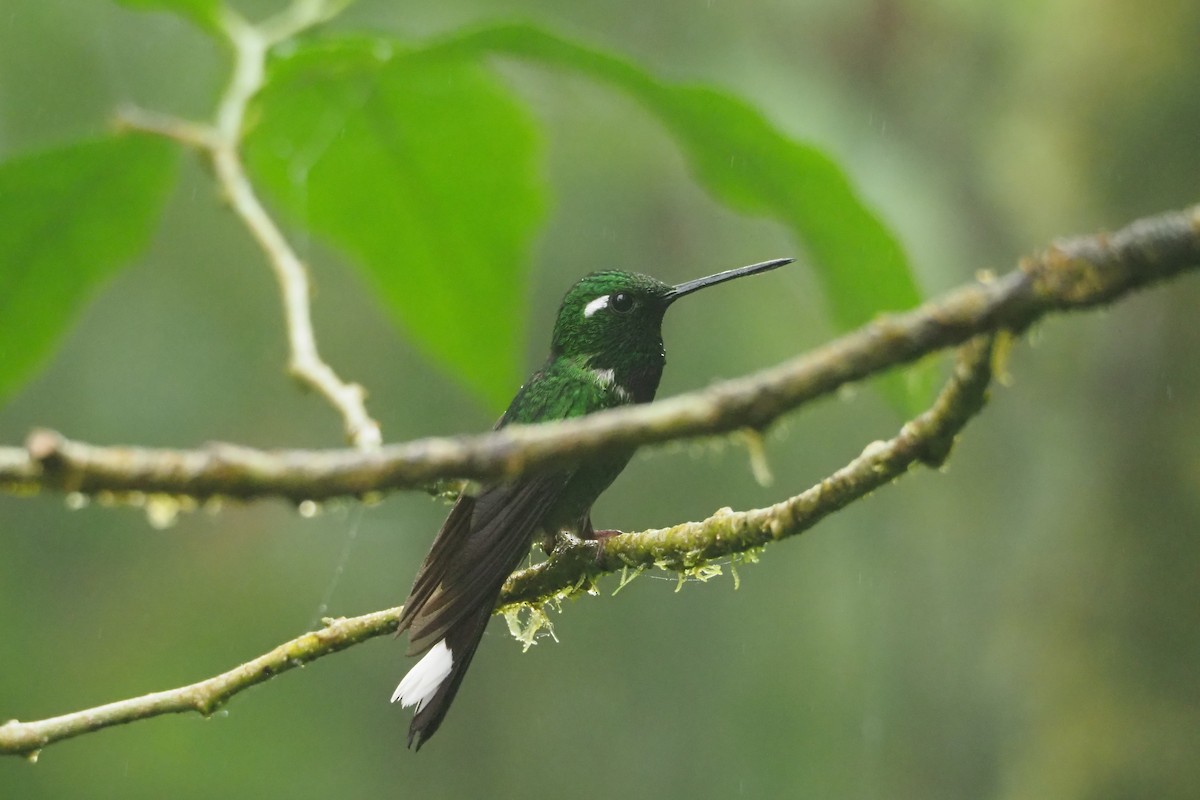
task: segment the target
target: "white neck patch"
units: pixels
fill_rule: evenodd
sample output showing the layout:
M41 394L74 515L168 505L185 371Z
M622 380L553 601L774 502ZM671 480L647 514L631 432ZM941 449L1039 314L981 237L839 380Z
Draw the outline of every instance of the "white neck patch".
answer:
M627 401L631 398L630 393L622 386L615 381L615 370L611 368L602 369L592 368L590 371L596 382L600 387L613 390L620 399Z
M607 307L609 302L609 296L605 295L596 298L588 303L585 307L583 313L585 318L589 318L598 311Z
M608 387L612 386L615 380L615 371L611 368L606 369L592 369L591 373L597 382L603 386Z

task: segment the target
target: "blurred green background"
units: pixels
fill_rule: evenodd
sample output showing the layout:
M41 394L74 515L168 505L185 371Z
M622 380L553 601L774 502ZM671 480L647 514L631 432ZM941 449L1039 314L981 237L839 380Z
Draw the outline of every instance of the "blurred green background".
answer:
M495 621L444 728L418 756L402 749L409 716L385 702L408 665L400 642L375 640L244 693L214 718L157 718L52 746L36 765L0 759L0 797L544 797L1189 798L1200 784L1200 332L1194 276L1093 313L1043 322L1011 354L1010 375L941 473L920 471L740 569L741 589L727 577L702 585L644 576L613 597L580 599L555 618L558 639L523 653ZM336 25L417 39L495 18L528 20L635 60L663 78L712 84L748 99L789 135L826 147L905 244L926 293L936 294L1069 233L1096 230L1200 200L1200 5L1194 3L1036 2L583 3L359 0ZM34 719L206 678L307 629L322 615L351 615L399 603L446 509L420 494L396 494L377 507L332 506L312 520L275 501L185 516L162 532L133 509L67 510L62 496L0 499L0 718ZM218 202L205 169L189 156L151 249L95 296L46 367L0 410L0 441L14 445L39 424L91 442L190 446L217 439L267 446L340 444L338 420L282 376L285 350L274 283L249 238ZM630 99L580 78L502 60L496 66L539 122L544 176L553 200L532 255L526 367L542 361L560 294L584 271L618 265L673 281L800 250L779 225L730 213L695 185L672 139ZM177 18L67 0L5 0L0 18L0 156L9 157L98 133L121 102L206 117L225 74L222 52ZM757 507L801 490L899 426L894 411L865 386L792 415L768 437L775 486L756 485L743 447L730 443L679 444L639 456L594 509L598 526L637 529L704 517L720 506ZM388 441L488 428L494 414L405 341L347 260L297 231L318 288L314 312L322 351L343 376L364 383ZM661 396L773 364L835 335L811 272L803 266L701 296L673 310L665 329L669 360Z

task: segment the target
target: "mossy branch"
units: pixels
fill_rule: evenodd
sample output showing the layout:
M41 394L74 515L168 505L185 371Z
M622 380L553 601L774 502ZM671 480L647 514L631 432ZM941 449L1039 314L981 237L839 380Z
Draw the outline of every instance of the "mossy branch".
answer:
M501 594L500 611L518 605L537 607L590 585L600 575L632 567L656 565L685 574L693 573L713 559L750 551L806 530L827 515L896 478L919 460L937 466L947 455L955 435L982 406L991 375L992 338L984 336L963 347L954 373L931 409L905 425L894 439L869 445L861 456L808 491L768 508L736 513L725 509L701 523L688 523L667 529L622 534L599 543L565 539L547 562L512 575ZM200 682L42 720L26 722L12 720L0 726L0 754L22 755L34 761L49 744L105 728L164 714L195 711L208 716L237 693L315 659L396 629L401 609L394 608L357 617L329 620L320 630L307 633L233 669Z
M993 333L1021 331L1048 312L1095 306L1200 265L1200 207L1141 220L1112 235L1082 237L1058 243L1005 276L959 289L906 314L886 317L802 357L757 374L644 407L599 414L583 420L513 429L486 436L424 440L371 453L344 450L272 452L222 445L198 451L102 448L69 441L51 432L34 432L25 448L0 448L0 484L12 490L46 489L177 494L200 499L212 496L317 498L413 486L440 477L507 477L568 462L609 448L748 428L761 430L784 412L847 383L966 340L953 375L930 410L907 423L893 440L868 444L862 455L809 490L770 507L743 512L723 510L703 522L616 536L601 543L564 540L549 561L514 574L505 585L500 607L540 606L577 592L606 572L657 566L693 575L714 559L753 552L768 543L799 534L838 509L902 475L913 463L941 464L958 432L982 406L990 380ZM333 621L220 675L193 684L42 720L0 724L0 753L35 757L48 744L104 728L162 714L195 711L208 715L234 695L291 668L395 629L400 608Z
M714 559L754 552L766 544L799 534L847 504L896 479L916 463L942 464L958 432L982 407L990 380L994 333L1019 332L1048 312L1092 307L1200 265L1200 207L1141 220L1113 234L1060 241L1003 277L959 289L906 314L886 317L795 360L763 372L649 406L595 415L584 420L515 429L486 436L425 440L366 454L354 451L268 452L222 445L200 451L95 448L44 431L33 434L26 448L0 449L0 483L12 488L161 492L201 498L211 496L317 498L412 486L440 477L509 477L623 445L764 427L786 411L849 382L964 341L953 375L929 411L906 423L894 439L869 444L859 457L809 490L767 508L738 512L724 509L705 521L613 537L601 543L564 540L548 561L514 574L505 585L499 608L540 607L581 590L605 573L656 566L696 575ZM291 668L396 629L400 608L333 621L225 673L190 685L43 720L0 724L0 753L34 757L49 744L103 728L163 714L196 711L208 715L234 695Z
M209 716L234 695L248 688L322 656L342 650L364 640L395 630L401 608L395 608L347 619L327 620L324 627L277 646L267 653L216 676L182 687L148 694L34 722L8 721L0 726L0 754L21 755L35 762L42 747L52 743L109 727L165 714L194 711Z
M51 431L34 431L24 447L0 447L0 487L17 493L40 489L88 493L103 492L185 496L194 499L283 497L297 502L424 486L444 478L499 479L566 465L607 450L747 429L763 430L782 415L843 386L982 335L1006 330L1018 333L1049 313L1094 307L1164 279L1200 268L1200 206L1142 219L1120 230L1058 241L1003 276L962 286L907 313L887 315L814 351L762 371L647 405L604 412L584 418L535 426L512 426L491 434L423 439L366 452L359 450L262 450L224 443L191 450L97 446L69 440Z

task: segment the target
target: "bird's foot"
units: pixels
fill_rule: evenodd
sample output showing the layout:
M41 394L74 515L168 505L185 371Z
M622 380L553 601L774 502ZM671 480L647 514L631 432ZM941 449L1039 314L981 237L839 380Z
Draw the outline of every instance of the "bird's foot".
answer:
M545 535L541 538L540 545L548 558L556 553L569 551L595 538L594 533L601 533L607 535L619 533L619 531L610 531L594 532L589 530L578 533L568 529L563 529L551 534Z
M589 527L578 534L570 530L559 530L552 536L545 536L540 543L542 548L548 557L552 557L557 553L570 551L588 542L595 542L595 561L598 566L603 560L604 544L606 540L624 533L620 530L608 529L596 530Z
M622 531L611 529L604 529L602 530L592 530L592 538L597 544L595 558L595 562L598 567L603 562L605 543L608 540L623 533Z
M605 529L601 530L593 530L590 538L597 541L601 541L622 534L622 531L613 529Z
M557 552L561 551L565 552L573 549L581 544L584 540L569 530L561 530L553 537L548 537L547 541L544 545L549 547L546 554L551 555Z

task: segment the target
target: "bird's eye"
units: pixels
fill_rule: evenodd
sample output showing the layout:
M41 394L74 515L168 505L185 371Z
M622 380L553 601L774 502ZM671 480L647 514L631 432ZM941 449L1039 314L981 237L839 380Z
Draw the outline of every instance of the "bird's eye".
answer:
M634 303L634 299L633 295L623 292L619 292L611 295L609 306L615 311L619 313L625 313L633 309Z

